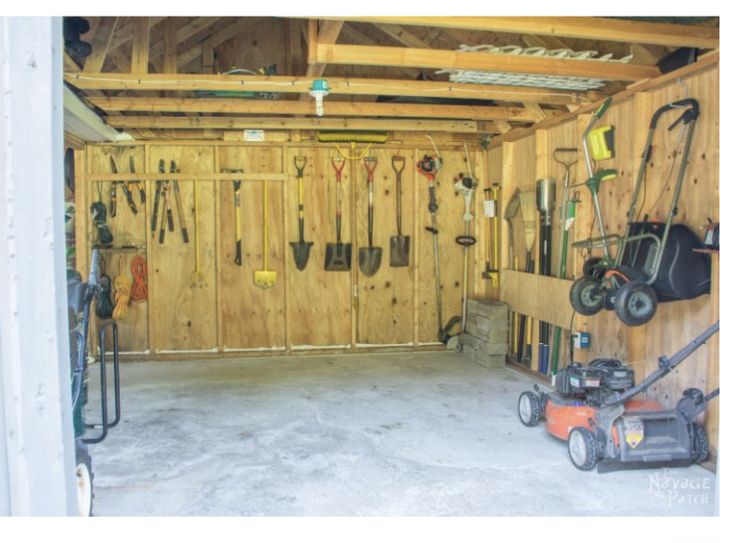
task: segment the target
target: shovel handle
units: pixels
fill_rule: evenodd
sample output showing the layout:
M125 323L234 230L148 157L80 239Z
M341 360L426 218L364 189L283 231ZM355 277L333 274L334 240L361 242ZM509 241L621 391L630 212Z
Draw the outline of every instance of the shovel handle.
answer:
M303 178L304 172L306 166L307 158L306 156L295 156L293 160L294 165L297 171L296 178Z
M402 236L402 194L401 175L405 167L406 158L400 155L394 155L391 160L392 167L396 175L396 214L397 232L398 236ZM401 164L400 168L396 168L396 164Z

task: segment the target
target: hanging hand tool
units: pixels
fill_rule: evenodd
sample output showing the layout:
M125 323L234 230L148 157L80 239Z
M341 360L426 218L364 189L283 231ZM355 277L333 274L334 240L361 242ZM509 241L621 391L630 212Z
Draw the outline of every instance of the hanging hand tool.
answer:
M242 180L233 180L233 195L235 215L235 254L234 261L237 266L242 266L242 209L241 194ZM222 169L221 173L243 173L243 169Z
M366 156L363 161L367 174L368 198L368 247L361 247L359 250L359 267L363 274L370 277L376 274L380 267L382 259L382 247L374 247L373 242L374 214L374 172L377 166L377 157L373 156Z
M173 210L172 204L170 200L172 198L171 181L167 180L165 183L165 191L164 195L165 199L165 209L168 229L171 233L175 229L174 225Z
M552 217L555 204L555 196L556 184L554 180L549 178L545 178L537 181L536 192L536 202L541 224L539 250L540 276L551 276L551 249ZM539 372L544 375L548 372L549 354L549 322L539 321Z
M266 289L274 287L276 281L277 275L276 271L268 269L268 258L270 251L268 232L269 228L268 215L268 182L263 180L263 269L254 271L254 281L255 285L261 288Z
M159 208L160 198L162 190L163 184L163 180L156 180L154 200L151 222L151 229L152 237L155 238L155 234L157 222ZM165 163L162 159L159 162L159 173L165 173Z
M437 217L438 205L436 197L436 190L435 179L442 166L441 158L437 155L424 155L423 159L418 162L417 167L418 171L427 178L428 182L429 198L429 203L428 207L431 217L431 226L424 229L433 235L435 279L436 295L437 337L442 343L446 343L448 338L445 338L442 313L441 287L440 264Z
M505 207L504 214L504 218L508 227L508 259L509 265L513 264L513 270L517 271L519 267L518 258L515 254L514 247L513 218L517 215L520 205L520 191L517 187L515 191ZM519 345L518 341L519 331L518 327L519 323L519 315L514 311L512 314L513 342L510 348L515 349ZM517 362L521 362L522 356L520 351L514 353Z
M132 196L125 181L113 181L113 191L115 191L115 194L113 198L115 203L115 213L111 214L114 216L116 213L116 192L115 188L119 184L122 189L127 201L129 206L134 214L137 214L137 208ZM110 156L110 160L111 168L113 174L118 174L116 164L112 156Z
M535 192L533 191L519 193L521 213L524 227L524 242L526 253L524 272L529 273L533 273L534 269L533 252L533 247L535 243L536 227L536 215ZM521 315L519 319L518 351L520 362L529 364L532 356L530 344L530 319L525 315Z
M304 239L304 202L303 179L307 158L304 156L294 156L294 165L297 171L298 189L298 210L299 238L299 242L290 242L293 252L294 261L298 270L304 270L308 262L310 252L313 242L306 242Z
M570 199L569 194L569 188L571 184L571 167L578 162L578 150L574 148L558 148L553 151L553 159L564 168L564 175L562 201L560 212L560 217L562 232L562 241L559 247L559 267L558 278L566 279L567 254L570 230L576 217L576 205L580 202L579 191L574 191ZM561 327L555 326L554 331L552 348L551 375L557 374L561 345ZM571 157L565 160L565 156Z
M184 243L189 243L189 239L181 197L179 183L177 179L173 179L173 187L177 210L179 217L182 236ZM175 161L171 161L170 166L170 172L175 174L179 172Z
M499 283L499 263L500 257L499 252L500 240L498 206L498 194L500 190L500 184L494 183L490 187L483 190L485 197L483 208L485 216L490 224L490 227L487 238L486 249L487 258L485 270L482 275L485 278L491 280L492 287L497 288ZM492 252L491 249L491 237L492 239Z
M341 233L342 213L341 176L346 163L345 158L333 157L331 160L333 169L336 177L336 229L337 239L336 243L328 243L326 247L325 262L325 271L349 271L351 268L351 255L352 243L342 243Z
M132 181L137 187L139 193L140 203L145 205L146 200L146 196L143 181L139 180ZM129 158L129 167L130 173L135 173L135 165L134 160L131 155Z
M190 277L190 284L192 288L196 287L201 288L207 286L204 275L200 267L199 234L198 224L199 210L199 196L198 191L199 181L192 181L193 185L194 199L194 222L193 220L194 236L195 264L195 268Z
M117 210L117 185L118 181L113 181L111 186L110 199L110 216L115 218Z
M396 175L396 215L397 235L391 236L390 241L390 267L405 267L409 265L410 243L410 237L402 235L402 198L401 175L405 167L405 157L398 155L394 155L391 160L392 167Z
M165 180L162 184L162 194L163 206L161 219L161 223L159 233L159 244L164 242L166 227L167 219L169 215L170 211L169 192L169 181ZM172 217L171 220L172 223Z

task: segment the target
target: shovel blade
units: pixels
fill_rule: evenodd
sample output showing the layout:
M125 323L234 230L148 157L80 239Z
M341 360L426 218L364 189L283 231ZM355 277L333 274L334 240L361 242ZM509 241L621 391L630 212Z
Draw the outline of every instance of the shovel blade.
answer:
M359 267L364 275L370 277L376 274L380 267L382 259L382 248L378 247L364 247L359 249Z
M300 271L304 270L308 262L310 254L310 250L314 242L299 241L301 242L290 242L293 251L293 255L296 267Z
M276 272L268 270L260 270L254 272L254 281L255 285L259 287L264 289L268 289L274 287L276 282Z
M390 237L390 267L406 267L409 265L410 245L410 236L400 236L396 235Z
M325 264L325 271L349 271L351 268L351 243L328 243L326 247Z

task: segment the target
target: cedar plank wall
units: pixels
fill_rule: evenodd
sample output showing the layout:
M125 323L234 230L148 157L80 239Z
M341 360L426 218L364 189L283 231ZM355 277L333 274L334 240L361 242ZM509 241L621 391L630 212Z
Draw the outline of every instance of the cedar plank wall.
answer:
M155 180L147 181L147 206L139 205L139 213L134 216L118 187L118 214L108 221L115 237L114 246L135 244L140 250L104 250L109 275L114 278L122 265L129 276L130 259L136 252L148 256L149 301L131 304L129 315L119 322L121 351L138 356L175 354L295 352L319 349L402 348L436 344L435 293L432 237L423 227L429 225L427 180L416 171L416 163L424 153L434 153L428 140L419 144L417 136L396 134L385 144L372 147L376 156L374 244L383 247L382 266L375 276L367 278L358 269L358 247L367 246L367 201L366 174L362 161L350 161L343 170L343 211L342 240L353 244L353 270L349 272L324 272L325 243L335 241L335 178L330 159L336 152L333 146L308 142L283 142L283 133L273 133L273 142L254 144L230 141L213 143L165 142L86 146L85 193L78 191L78 203L97 201L97 182L91 176L110 173L109 156L114 155L120 174L128 173L128 156L135 157L137 173L157 173L159 160L176 160L181 174L191 174L191 179L179 181L190 242L182 242L178 210L174 208L175 232L166 232L163 245L151 235L150 226ZM442 302L444 322L461 311L462 249L453 240L464 231L462 197L454 193L453 178L467 171L464 148L452 135L435 135L445 164L437 179L438 215L441 245ZM234 264L235 218L232 180L199 179L196 174L211 174L223 169L242 168L248 174L285 174L285 180L269 180L269 269L277 271L276 287L264 291L253 284L253 273L263 267L262 180L244 180L241 189L243 212L243 267ZM403 234L411 237L411 265L407 268L389 268L389 237L395 233L395 176L390 163L394 153L407 158L402 177ZM297 185L293 160L297 154L308 157L304 180L305 202L305 240L314 242L306 271L297 271L288 242L298 240ZM469 252L469 293L482 292L480 274L485 261L480 189L474 203L472 231L479 241ZM199 185L199 236L201 268L205 279L202 287L191 287L188 280L195 266L193 184ZM475 144L469 148L474 172L481 188L485 183L485 153ZM78 247L88 247L97 239L87 213L87 222ZM103 201L109 208L110 180L100 181ZM85 268L90 254L81 254L79 269Z
M651 116L659 106L688 96L697 99L701 108L679 206L679 214L674 221L686 223L701 236L708 217L719 222L719 68L714 67L682 79L683 84L675 83L613 103L597 126L615 125L616 156L598 167L617 168L618 179L603 182L600 196L607 233L622 232ZM592 336L592 348L575 356L578 361L599 357L618 357L633 365L638 379L654 370L660 355L671 355L717 319L719 311L718 256L713 256L713 293L693 300L661 304L655 317L648 325L635 328L626 328L612 312L604 311L593 317L576 316L576 328L580 329L585 326ZM542 130L518 140L504 143L488 153L490 164L498 163L498 149L502 150L502 211L517 186L526 191L534 189L536 180L548 174L557 179L557 205L561 195L563 168L551 159L553 149L559 147L578 147L580 160L572 171L573 183L584 182L586 174L579 140L590 115L579 115L576 119ZM719 385L719 333L675 371L650 390L648 396L672 407L685 388L697 386L708 392ZM654 141L654 156L647 175L647 194L644 209L648 211L661 192L671 165L671 154L679 132L678 127L670 134L666 129L677 116L669 112L659 123ZM580 240L597 234L589 191L579 186L581 202L578 206L573 238ZM712 442L716 444L719 421L719 404L716 398L710 404L707 414L707 426ZM569 251L568 276L579 276L585 258L581 251ZM651 219L659 220L665 217L676 176L676 169L668 188ZM558 207L554 217L553 248L553 270L557 271L560 234ZM512 267L507 255L507 226L503 223L503 268ZM522 225L519 219L514 224L516 247L522 247ZM554 303L568 303L565 292L554 297ZM534 356L537 331L534 320L533 332ZM568 357L561 357L560 366L566 365ZM520 268L525 257L520 254ZM534 246L534 259L539 250ZM537 368L535 355L532 367Z

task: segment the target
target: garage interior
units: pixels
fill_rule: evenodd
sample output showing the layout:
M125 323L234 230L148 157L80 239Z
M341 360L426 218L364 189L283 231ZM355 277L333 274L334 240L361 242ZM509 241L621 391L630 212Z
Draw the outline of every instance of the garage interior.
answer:
M600 473L575 469L564 440L519 422L519 395L534 388L552 389L570 363L616 358L632 368L637 384L719 319L719 242L712 239L719 221L719 17L392 17L366 16L341 18L237 17L87 17L65 21L64 84L67 200L77 210L67 232L67 264L86 278L96 252L107 282L107 306L90 319L87 421L99 422L99 328L112 317L118 329L121 419L100 444L91 444L95 515L608 515L717 515L719 400L714 396L696 418L710 445L702 465ZM570 289L582 277L601 282L584 265L592 257L604 257L608 247L579 245L606 233L624 235L629 222L666 223L682 160L686 166L673 222L695 232L698 245L681 258L707 259L707 292L654 306L655 315L633 327L620 319L623 286L608 307L585 316L570 303ZM677 368L638 396L671 411L688 388L708 393L719 388L719 339L716 333ZM673 495L655 476L701 481L701 489ZM666 104L675 104L661 119L644 162L651 119ZM112 333L103 344L112 388ZM699 115L672 126L694 101ZM600 175L594 199L590 171ZM627 210L636 195L639 203L632 217ZM611 268L603 280L622 276ZM644 188L635 191L641 169Z

